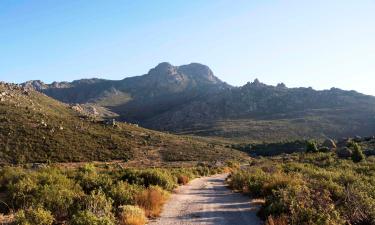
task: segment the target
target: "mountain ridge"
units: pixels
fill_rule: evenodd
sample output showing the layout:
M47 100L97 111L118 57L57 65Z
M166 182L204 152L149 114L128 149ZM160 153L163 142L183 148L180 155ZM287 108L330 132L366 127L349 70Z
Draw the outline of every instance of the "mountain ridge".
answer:
M327 136L337 137L338 136L375 133L375 97L359 93L355 91L346 91L336 88L325 90L315 90L311 88L289 88L283 83L273 86L262 83L257 79L237 88L218 79L209 67L198 63L176 66L163 62L150 70L147 74L116 81L97 79L87 79L70 82L54 83L47 85L31 81L21 85L30 86L54 98L67 103L90 103L105 107L118 115L120 120L137 123L153 129L178 133L235 138L246 138L264 140L269 139L268 135L261 137L254 133L259 132L264 133L269 132L275 138L290 139L305 137L319 138ZM282 124L291 129L282 129ZM364 124L362 128L358 128L359 124ZM283 135L276 133L281 130Z

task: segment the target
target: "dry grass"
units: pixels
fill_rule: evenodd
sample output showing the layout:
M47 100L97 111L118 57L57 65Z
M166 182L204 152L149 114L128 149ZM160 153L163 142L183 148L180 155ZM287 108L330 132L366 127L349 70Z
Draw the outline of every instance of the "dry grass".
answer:
M265 223L265 225L288 225L288 221L287 217L283 216L275 218L271 215L267 218L267 219Z
M158 187L154 186L150 187L139 194L135 197L137 205L146 211L145 212L145 213L147 217L157 217L160 215L162 208L163 204L165 203L168 198L168 193Z
M0 224L3 225L9 225L13 223L14 221L14 216L13 214L7 215L0 214Z
M179 175L177 179L179 185L186 185L189 181L189 177L184 175Z
M145 225L147 221L144 210L136 206L128 205L120 207L122 208L122 212L120 216L120 225Z

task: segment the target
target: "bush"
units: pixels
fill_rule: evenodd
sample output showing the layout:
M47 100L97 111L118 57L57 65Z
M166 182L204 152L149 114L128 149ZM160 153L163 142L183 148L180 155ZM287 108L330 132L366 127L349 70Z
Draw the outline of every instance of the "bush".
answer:
M189 181L189 177L188 177L184 175L179 175L177 178L177 183L180 185L186 185Z
M88 196L87 196L84 202L84 209L88 211L95 215L98 218L108 218L114 221L114 216L112 212L112 208L113 200L107 197L103 191L99 190L95 191L94 191Z
M30 208L27 210L22 210L17 213L15 217L15 223L19 225L52 225L54 221L54 217L52 215L50 211L42 209L43 208L38 208L34 209Z
M80 185L87 194L91 193L94 190L100 189L104 190L108 190L112 185L113 184L112 179L109 175L105 174L99 174L96 170L95 166L92 164L86 164L85 166L80 168L75 178L79 183Z
M82 211L79 211L75 216L74 214L73 218L71 222L71 225L115 225L112 218L105 216L99 217L90 211L86 210Z
M306 144L306 152L318 152L318 148L316 143L313 141L307 141Z
M145 212L140 208L136 206L128 205L126 205L121 207L120 220L120 225L142 225L146 224L147 220L147 219L145 216Z
M353 149L352 155L351 157L353 162L359 162L365 159L365 155L364 155L360 146L356 143L352 143L350 147Z
M175 179L172 175L165 172L160 169L152 169L140 171L138 170L126 169L128 170L124 170L124 173L122 179L126 181L131 184L135 184L142 185L146 187L153 186L159 186L167 190L172 190L176 187L176 183Z
M22 177L18 180L15 180L7 185L8 193L14 206L18 208L26 208L40 206L52 212L56 218L65 217L69 214L69 210L78 199L82 197L83 194L81 188L73 181L56 169L48 169L30 173Z
M141 186L134 184L129 184L125 182L121 181L119 181L119 182L112 186L109 192L109 196L114 200L114 205L117 207L121 205L134 205L135 203L135 196L140 193L143 189Z
M168 197L168 194L158 186L151 186L136 196L136 204L145 210L146 216L151 217L158 217L162 209L162 205L164 204Z

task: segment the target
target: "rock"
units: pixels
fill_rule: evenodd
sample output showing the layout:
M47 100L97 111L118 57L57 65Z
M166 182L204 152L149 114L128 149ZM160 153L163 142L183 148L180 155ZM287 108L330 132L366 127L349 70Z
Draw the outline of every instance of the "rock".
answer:
M115 119L107 119L109 120L105 120L104 123L106 125L113 126L117 126L116 121Z
M341 158L348 158L352 156L352 150L346 147L342 148L341 148L336 151L337 156Z
M331 139L328 139L323 142L322 147L325 147L329 149L336 149L337 146L336 145L335 141Z

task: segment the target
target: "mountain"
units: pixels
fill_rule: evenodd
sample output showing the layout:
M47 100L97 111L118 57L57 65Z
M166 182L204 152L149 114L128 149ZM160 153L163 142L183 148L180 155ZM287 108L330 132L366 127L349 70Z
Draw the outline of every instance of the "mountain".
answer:
M23 84L24 87L33 87L49 96L66 103L94 103L108 108L112 111L120 115L123 120L138 122L162 113L176 107L179 107L187 102L204 95L217 93L221 90L230 88L230 86L219 80L208 67L197 63L177 67L167 63L162 63L150 70L147 75L127 78L117 81L98 79L87 79L75 81L70 83L66 82L46 84L40 81L30 81Z
M0 164L35 162L82 162L95 160L100 161L110 161L115 160L134 161L140 163L160 163L168 161L206 161L225 160L235 157L243 157L240 152L226 148L222 146L189 137L177 136L145 129L133 124L117 122L112 120L100 120L85 113L79 105L69 105L62 103L32 89L11 84L0 83Z
M233 87L218 79L207 66L195 63L181 66L173 66L168 63L162 63L149 71L146 75L128 78L118 81L114 81L99 79L88 79L69 82L46 84L39 81L31 81L21 84L25 87L32 87L54 98L67 103L91 104L101 106L118 115L118 119L141 124L146 127L163 131L169 131L180 134L193 134L203 136L214 136L228 138L235 140L270 141L289 139L337 137L359 135L371 135L375 133L375 97L363 95L354 91L346 91L335 88L329 90L317 91L310 88L288 88L283 84L273 86L264 84L257 80L240 87Z

